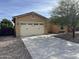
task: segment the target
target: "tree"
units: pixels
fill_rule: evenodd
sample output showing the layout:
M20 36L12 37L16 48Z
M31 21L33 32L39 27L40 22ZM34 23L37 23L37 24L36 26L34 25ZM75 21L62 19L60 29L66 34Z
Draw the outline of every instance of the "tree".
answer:
M7 19L2 19L1 23L1 27L4 28L13 28L13 25L11 21Z
M53 12L52 10L51 17L51 21L55 22L60 25L62 26L66 25L67 27L72 29L73 34L73 38L75 38L75 29L78 23L77 23L79 20L78 21L79 17L79 1L75 0L60 0L58 8L57 6Z
M2 19L1 24L0 22L1 27L0 31L1 35L13 35L14 33L14 27L11 21L7 19Z

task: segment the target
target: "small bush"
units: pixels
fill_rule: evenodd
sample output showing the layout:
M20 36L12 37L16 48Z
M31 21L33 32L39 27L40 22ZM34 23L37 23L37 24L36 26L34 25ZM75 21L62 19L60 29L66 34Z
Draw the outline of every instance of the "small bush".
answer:
M12 28L2 28L0 31L0 35L2 36L9 35L13 35L14 33L14 29Z

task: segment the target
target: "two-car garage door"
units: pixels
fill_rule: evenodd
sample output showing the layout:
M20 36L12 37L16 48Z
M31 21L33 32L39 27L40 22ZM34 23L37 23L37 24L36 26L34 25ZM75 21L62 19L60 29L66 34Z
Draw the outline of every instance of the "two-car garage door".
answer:
M44 34L44 24L40 22L35 22L37 23L33 22L21 22L20 25L20 35L22 36L26 36L35 35Z

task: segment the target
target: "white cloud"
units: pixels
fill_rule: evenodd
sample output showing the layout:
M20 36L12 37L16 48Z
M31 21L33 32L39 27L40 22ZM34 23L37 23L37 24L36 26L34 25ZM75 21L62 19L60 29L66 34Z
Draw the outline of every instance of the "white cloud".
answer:
M57 6L58 6L58 3L57 2L59 1L55 0L47 0L44 2L41 3L43 4L39 4L35 7L37 8L33 8L27 11L27 12L30 11L28 12L34 11L38 13L43 14L45 16L50 17L50 14L49 14L51 11L52 10Z

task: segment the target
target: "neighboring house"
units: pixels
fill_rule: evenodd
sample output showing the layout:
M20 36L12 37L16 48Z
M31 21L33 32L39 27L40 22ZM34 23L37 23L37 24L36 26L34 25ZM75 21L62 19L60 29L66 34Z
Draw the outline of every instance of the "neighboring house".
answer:
M53 33L57 33L63 30L60 30L60 27L56 25L50 23L48 18L45 17L41 15L34 12L29 12L31 13L28 13L16 16L13 17L13 20L15 24L15 28L16 36L26 36L37 35L44 34ZM62 31L67 31L65 30L64 30Z

